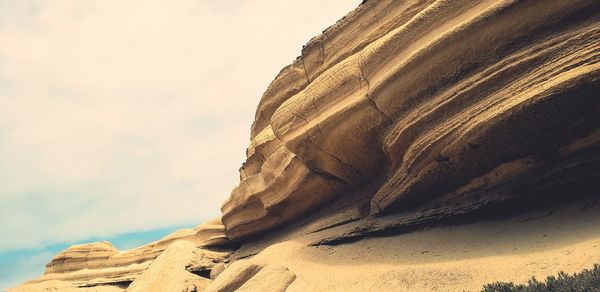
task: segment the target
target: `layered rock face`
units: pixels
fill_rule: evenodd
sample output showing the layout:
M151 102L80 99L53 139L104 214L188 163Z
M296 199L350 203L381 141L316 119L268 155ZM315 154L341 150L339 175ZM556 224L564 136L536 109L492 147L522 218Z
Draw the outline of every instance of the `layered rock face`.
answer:
M502 193L511 197L549 187L556 178L572 183L598 176L598 127L600 123L600 2L592 0L558 1L390 1L368 1L307 44L298 59L282 70L264 94L257 109L247 161L240 170L241 181L222 208L227 237L235 241L241 241L308 214L361 188L369 187L373 190L368 196L370 215L395 213L437 200L447 205L460 198Z
M139 276L156 268L151 263L174 243L178 245L187 244L186 248L176 247L171 254L191 253L195 250L203 249L201 256L207 264L185 272L191 276L196 276L190 272L204 269L210 272L213 266L224 260L229 252L214 252L205 249L216 246L227 246L230 242L224 233L224 228L219 218L190 229L179 230L157 241L126 251L120 251L108 242L99 242L72 246L58 254L46 266L45 274L40 278L30 281L15 291L29 291L44 290L48 282L64 282L59 284L51 284L50 287L73 288L97 287L98 286L107 287L125 288ZM176 260L175 264L182 260L190 264L190 257L185 258ZM185 264L179 264L181 270L185 270ZM177 258L166 254L164 258ZM148 269L152 265L153 269Z

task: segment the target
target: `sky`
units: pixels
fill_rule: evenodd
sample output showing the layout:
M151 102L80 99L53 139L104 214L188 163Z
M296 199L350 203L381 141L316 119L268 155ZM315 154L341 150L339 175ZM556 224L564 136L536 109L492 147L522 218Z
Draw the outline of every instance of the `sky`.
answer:
M0 0L0 290L41 274L53 254L74 243L98 240L112 240L120 249L127 249L159 238L179 228L193 226L220 215L219 207L239 180L238 170L245 157L245 149L249 143L249 131L260 96L282 67L292 62L306 42L357 6L360 0L186 0L164 1L142 0Z

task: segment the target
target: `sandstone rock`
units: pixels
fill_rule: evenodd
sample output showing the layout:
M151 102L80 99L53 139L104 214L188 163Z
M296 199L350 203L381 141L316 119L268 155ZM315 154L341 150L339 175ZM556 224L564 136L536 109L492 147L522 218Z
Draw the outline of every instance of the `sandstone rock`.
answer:
M75 245L66 249L54 257L52 261L46 267L46 273L63 273L77 270L88 269L96 269L105 266L107 259L119 253L119 252L110 242L104 241L95 243Z
M191 265L197 265L201 262L209 270L219 259L221 255L198 249L193 243L185 241L177 241L172 244L153 261L145 272L135 279L126 290L131 292L160 291L171 291L175 292L180 291L184 292L201 291L210 283L210 279L201 277L190 272L187 268Z
M213 267L210 272L210 277L213 281L215 279L224 271L226 267L224 263L219 263L214 266Z
M83 289L87 287L114 287L123 289L143 273L162 252L174 243L184 241L195 247L207 247L223 245L228 245L230 241L224 234L224 228L219 218L190 229L185 229L177 231L159 240L140 247L125 251L119 251L108 242L101 242L77 245L68 248L55 256L51 262L46 265L46 271L44 275L26 283L50 289L58 284L71 289ZM224 259L229 254L226 252L212 254L213 264Z
M259 272L263 267L263 265L254 263L248 260L238 260L230 265L209 285L202 291L209 292L233 292L240 287L249 279Z
M226 235L233 240L251 237L259 231L268 229L273 226L296 218L304 210L312 209L331 199L335 189L342 186L339 182L319 175L306 167L296 155L290 152L284 147L278 147L264 162L260 172L245 178L241 184L233 190L230 200L226 201L222 208L224 215L222 219L227 226Z
M293 282L296 277L297 276L285 267L279 266L267 266L262 269L254 276L247 281L238 289L235 291L242 292L264 291L273 292L282 292L286 291L287 287Z
M521 184L523 177L539 182L537 188L554 187L547 177L550 173L568 169L573 173L586 169L597 175L590 163L596 163L598 139L584 138L600 128L600 61L598 57L600 4L594 0L560 1L414 1L368 1L305 46L300 57L280 73L266 91L257 109L247 161L240 171L240 182L222 208L227 237L235 241L244 241L310 213L366 186L371 186L370 215L376 216L409 210L414 211L440 198L452 203L452 197L486 196L499 187ZM507 197L525 193L520 186L503 192ZM593 179L578 176L580 186ZM484 204L467 204L469 212ZM445 208L447 215L455 212Z
M229 244L230 240L226 237L224 225L222 223L220 218L218 218L199 225L190 229L182 229L170 234L156 242L155 248L163 248L175 241L184 240L194 243L198 247L204 247L225 246Z

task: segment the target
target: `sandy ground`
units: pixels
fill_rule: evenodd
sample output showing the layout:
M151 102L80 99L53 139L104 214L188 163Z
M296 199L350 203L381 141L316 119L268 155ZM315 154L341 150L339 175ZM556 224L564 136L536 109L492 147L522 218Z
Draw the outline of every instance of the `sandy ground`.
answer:
M500 281L526 282L531 276L541 279L562 271L573 273L600 263L600 203L593 205L588 202L580 204L536 212L493 221L443 227L393 236L367 238L356 242L333 246L312 247L307 245L324 236L330 236L344 226L304 236L292 236L293 239L272 245L253 257L250 261L286 267L297 276L288 288L288 292L301 291L479 291L485 283ZM123 291L117 286L99 286L76 290L70 283L56 281L22 286L20 291L41 291L50 286L61 291Z
M542 211L501 220L438 228L389 237L368 238L357 242L330 247L311 247L306 245L315 235L284 242L271 246L254 257L252 261L262 261L266 263L286 266L298 276L287 291L479 291L483 284L498 281L526 282L532 275L541 280L551 274L555 274L562 270L569 273L592 267L594 263L600 263L600 207L580 204L557 209Z
M7 292L33 292L50 291L73 292L122 292L124 289L116 286L99 286L84 288L76 287L72 285L72 283L63 281L55 280L51 280L40 283L25 284L15 288L8 289Z

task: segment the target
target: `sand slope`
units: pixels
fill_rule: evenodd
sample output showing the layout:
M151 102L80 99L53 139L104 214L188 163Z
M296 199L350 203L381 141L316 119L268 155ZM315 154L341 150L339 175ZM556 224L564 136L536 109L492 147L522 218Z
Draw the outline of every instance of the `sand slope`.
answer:
M296 238L270 246L252 258L253 261L276 265L286 265L297 277L286 291L479 291L483 284L499 281L525 282L532 276L542 279L560 271L573 273L600 263L600 205L586 207L584 203L572 206L546 210L494 221L436 228L388 237L367 238L353 243L330 246L306 246L316 235Z

